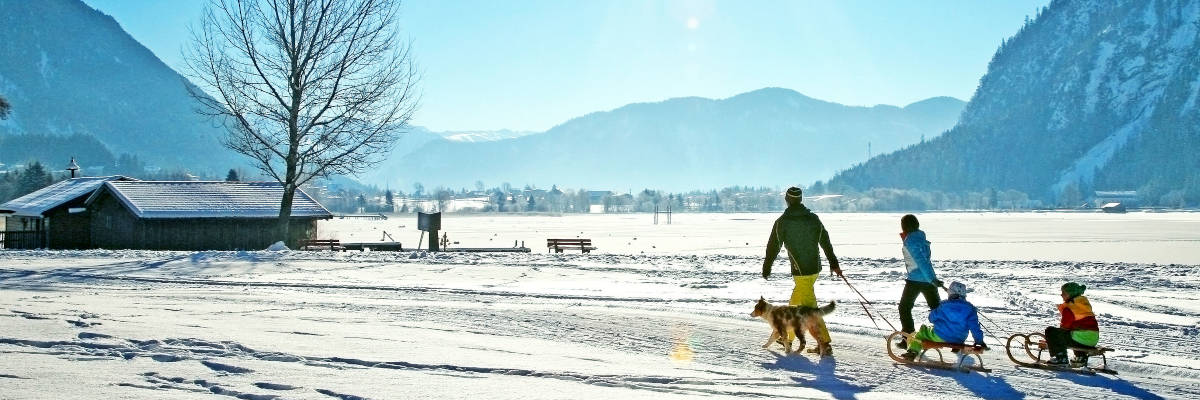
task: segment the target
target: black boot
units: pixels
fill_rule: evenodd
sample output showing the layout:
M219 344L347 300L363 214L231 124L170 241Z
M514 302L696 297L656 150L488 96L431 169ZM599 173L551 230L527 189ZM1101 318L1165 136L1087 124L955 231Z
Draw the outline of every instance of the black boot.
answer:
M1069 362L1066 354L1058 354L1051 357L1047 364L1052 366L1065 367L1069 366Z

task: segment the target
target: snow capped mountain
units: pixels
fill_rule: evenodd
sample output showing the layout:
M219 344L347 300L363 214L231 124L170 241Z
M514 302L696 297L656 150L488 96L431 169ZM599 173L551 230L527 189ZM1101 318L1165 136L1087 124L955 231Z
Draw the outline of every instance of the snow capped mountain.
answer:
M527 131L516 131L504 129L505 130L485 131L459 131L437 132L437 134L450 141L463 142L483 142L512 139L535 133Z
M0 81L0 91L12 104L12 116L0 129L0 134L72 135L77 134L93 136L115 154L130 153L151 164L166 168L185 167L197 172L224 170L241 164L234 153L221 147L218 141L223 132L194 111L195 106L186 89L186 80L125 32L114 19L77 0L0 0ZM76 149L60 148L61 160L42 160L64 164ZM79 159L87 166L98 161Z
M478 180L488 184L510 183L520 185L608 188L651 188L685 190L740 185L785 185L813 181L867 158L870 151L879 152L894 150L934 136L955 124L963 103L953 98L933 98L902 108L893 106L855 107L817 100L788 89L768 88L717 100L693 97L628 105L611 111L592 113L566 122L545 132L496 141L434 140L406 154L395 153L380 172L366 175L364 181L404 188L418 181L428 186L473 187ZM442 135L450 139L459 135Z
M1141 189L1152 203L1171 188L1198 192L1190 195L1200 197L1200 181L1194 174L1200 163L1194 153L1200 146L1200 111L1196 101L1200 88L1200 0L1153 0L1088 2L1055 0L997 51L973 98L966 107L957 127L929 143L880 157L837 176L832 182L860 188L893 187L941 190L1017 189L1052 201L1066 193L1086 193L1093 189Z

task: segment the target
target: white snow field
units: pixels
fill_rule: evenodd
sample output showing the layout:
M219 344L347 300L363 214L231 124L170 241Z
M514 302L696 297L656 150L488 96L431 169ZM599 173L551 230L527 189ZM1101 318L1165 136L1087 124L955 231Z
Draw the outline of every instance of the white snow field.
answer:
M770 332L765 323L748 315L759 295L784 303L792 287L782 260L769 282L759 277L763 247L773 214L676 214L672 225L653 225L649 215L551 217L447 216L442 225L462 247L510 247L513 240L525 240L534 253L304 252L0 251L0 399L83 398L401 399L405 398L540 399L791 398L880 399L911 398L1200 398L1200 228L1200 214L921 214L932 242L936 269L944 281L963 280L975 290L968 298L980 308L993 350L983 357L991 373L934 370L893 364L884 351L885 321L875 327L848 286L825 275L817 284L818 299L839 304L827 318L836 356L787 355L759 348ZM1058 287L1069 279L1084 282L1101 324L1101 344L1117 349L1108 362L1120 375L1089 376L1016 367L1004 357L997 336L1038 330L1057 323ZM902 284L902 263L898 258L898 214L823 214L849 280L875 305L872 312L898 325L895 309ZM348 240L377 240L383 230L415 246L414 217L381 221L334 220L322 228L326 235ZM570 234L594 239L600 250L591 254L546 254L543 238ZM927 310L920 300L914 312L919 322Z

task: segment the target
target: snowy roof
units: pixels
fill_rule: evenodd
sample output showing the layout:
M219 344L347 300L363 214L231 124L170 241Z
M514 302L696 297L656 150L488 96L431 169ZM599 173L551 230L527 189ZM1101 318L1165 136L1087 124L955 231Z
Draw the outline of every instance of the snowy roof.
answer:
M47 211L71 201L91 194L106 181L129 180L133 179L123 176L109 176L105 177L86 177L74 178L61 181L0 205L0 213L9 213L18 216L40 217Z
M110 192L138 218L278 218L283 189L282 185L277 182L174 181L131 181L127 182L107 182L88 199L89 205L105 192ZM293 199L292 217L332 218L332 214L302 190L297 190Z

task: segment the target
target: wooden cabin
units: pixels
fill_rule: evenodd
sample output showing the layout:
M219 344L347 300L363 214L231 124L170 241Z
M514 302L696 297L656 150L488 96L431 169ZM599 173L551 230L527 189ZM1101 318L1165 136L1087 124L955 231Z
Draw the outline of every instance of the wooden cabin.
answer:
M91 248L90 222L83 204L91 194L104 183L110 181L133 181L134 179L122 176L73 178L61 181L0 205L0 216L5 219L3 232L0 236L0 248L13 249L34 249L39 248L62 249L82 249Z
M111 249L194 250L261 250L280 240L277 233L280 204L284 188L277 182L171 181L108 181L101 186L85 201L91 226L90 236L92 247ZM317 229L317 220L332 219L333 214L299 188L294 195L287 244L294 249L301 239L315 238Z

